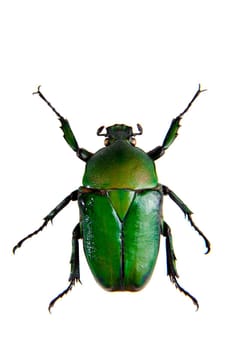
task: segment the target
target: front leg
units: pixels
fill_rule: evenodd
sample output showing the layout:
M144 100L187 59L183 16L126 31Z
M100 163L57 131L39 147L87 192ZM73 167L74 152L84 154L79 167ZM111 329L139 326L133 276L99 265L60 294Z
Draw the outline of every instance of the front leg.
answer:
M153 149L147 153L153 160L155 160L161 157L174 141L178 134L178 130L180 127L180 122L183 116L190 108L193 103L199 95L202 92L207 90L201 90L200 84L198 88L198 89L194 96L182 113L180 113L177 117L172 120L170 127L164 139L162 146L158 146Z
M63 136L68 144L76 153L78 157L82 160L86 162L92 155L93 154L85 149L81 148L80 148L75 137L67 119L64 118L53 106L45 97L41 92L40 90L40 86L39 85L37 91L32 94L38 94L41 99L46 102L46 103L53 111L58 117L58 118L61 123L61 128L64 134Z

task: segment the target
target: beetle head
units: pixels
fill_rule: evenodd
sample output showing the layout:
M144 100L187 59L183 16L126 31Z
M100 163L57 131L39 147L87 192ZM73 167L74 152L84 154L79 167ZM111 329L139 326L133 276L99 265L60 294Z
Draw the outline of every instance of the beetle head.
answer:
M143 132L142 126L139 124L137 124L138 132L134 133L132 127L122 124L115 124L111 126L106 128L106 133L102 133L102 131L106 127L102 126L97 130L97 135L100 136L104 136L105 138L104 144L107 146L119 140L123 140L128 141L134 146L136 145L136 140L134 136L139 135L141 135Z

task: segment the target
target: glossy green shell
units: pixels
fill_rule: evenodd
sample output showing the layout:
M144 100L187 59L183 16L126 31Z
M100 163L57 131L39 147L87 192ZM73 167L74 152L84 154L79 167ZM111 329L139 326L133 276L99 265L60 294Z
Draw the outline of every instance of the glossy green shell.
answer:
M161 225L161 207L162 195L158 188L158 183L153 161L148 156L145 152L133 146L127 141L116 141L111 145L98 151L87 163L79 198L80 216L80 224L85 254L92 273L101 286L109 290L125 290L134 291L142 289L152 274L156 261L159 248Z
M131 189L150 188L156 186L158 183L156 172L153 160L142 150L131 145L128 141L119 140L108 146L101 149L93 155L87 163L85 173L83 179L83 185L88 187L105 189L114 188L118 189L122 188L127 189Z
M141 289L148 280L152 273L154 268L158 253L159 247L161 223L161 193L157 190L145 190L140 192L125 190L112 190L100 193L90 192L87 193L83 192L80 196L81 228L83 235L84 252L91 270L97 281L105 288L109 290L124 290L135 291ZM116 198L117 196L125 199L128 204L123 211L118 211L112 198Z

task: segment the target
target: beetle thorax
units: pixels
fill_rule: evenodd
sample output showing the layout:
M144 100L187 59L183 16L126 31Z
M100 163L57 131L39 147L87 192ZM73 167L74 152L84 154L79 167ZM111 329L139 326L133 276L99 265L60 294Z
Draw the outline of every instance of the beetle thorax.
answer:
M87 163L85 173L83 179L83 185L88 187L109 189L112 188L126 188L130 189L149 188L156 186L158 182L155 167L153 162L149 156L145 152L138 148L133 146L126 140L116 140L107 147L101 149L92 156Z

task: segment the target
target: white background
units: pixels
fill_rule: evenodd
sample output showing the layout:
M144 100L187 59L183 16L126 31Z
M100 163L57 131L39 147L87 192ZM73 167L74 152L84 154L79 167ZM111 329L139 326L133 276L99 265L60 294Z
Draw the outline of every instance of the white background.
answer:
M2 0L0 8L1 53L0 57L1 185L0 284L1 349L6 349L147 349L232 349L232 236L232 147L233 89L232 18L231 1L183 1L140 1L134 0L100 1ZM81 278L83 285L79 285L53 309L52 316L47 311L48 302L67 286L72 230L78 219L77 205L73 203L60 214L44 232L27 243L13 256L10 250L16 242L39 226L43 217L62 199L81 184L84 164L65 143L56 117L38 96L31 95L40 83L43 93L69 121L81 146L93 152L102 147L103 139L95 136L98 126L122 123L134 126L139 122L144 127L144 134L138 138L138 146L148 151L162 142L172 119L184 109L195 93L199 83L208 90L199 97L183 120L178 138L157 165L160 182L169 186L186 202L195 213L193 218L212 242L212 252L206 257L203 242L187 222L178 208L166 198L164 208L164 216L172 228L181 284L199 299L200 309L197 313L192 302L176 290L167 277L163 239L159 257L153 277L147 287L139 293L107 293L96 284L88 270L83 255L81 261Z

